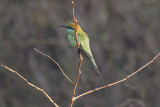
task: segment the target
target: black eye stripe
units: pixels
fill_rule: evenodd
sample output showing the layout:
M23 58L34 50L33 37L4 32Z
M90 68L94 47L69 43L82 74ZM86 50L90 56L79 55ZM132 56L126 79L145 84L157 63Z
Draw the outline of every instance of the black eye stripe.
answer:
M73 28L68 26L67 28L70 29L76 30Z

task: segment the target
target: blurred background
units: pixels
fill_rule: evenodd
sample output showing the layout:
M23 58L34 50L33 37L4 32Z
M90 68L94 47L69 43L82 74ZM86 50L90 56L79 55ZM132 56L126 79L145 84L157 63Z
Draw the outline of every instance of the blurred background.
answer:
M72 10L70 0L0 0L0 63L12 68L20 73L32 83L44 89L60 107L66 107L69 105L72 94L73 86L62 74L56 64L55 64L47 58L34 51L34 47L49 55L58 62L66 74L74 81L76 80L79 59L77 54L77 50L70 47L67 40L67 33L65 29L56 26L65 25L73 21ZM160 46L160 0L81 0L79 1L75 1L75 13L79 23L82 28L88 35L90 39L90 45L97 64L105 81L106 84L114 82L123 78L132 73L152 59L159 52ZM159 107L160 103L160 59L157 59L154 63L147 67L139 73L128 80L112 87L107 88L107 96L103 90L98 91L80 98L74 103L74 107ZM28 85L22 80L14 74L1 67L0 68L0 107L51 107L53 106L44 95ZM95 71L90 61L84 56L84 60L82 64L82 73L76 94L77 95L100 86L103 86L98 75Z

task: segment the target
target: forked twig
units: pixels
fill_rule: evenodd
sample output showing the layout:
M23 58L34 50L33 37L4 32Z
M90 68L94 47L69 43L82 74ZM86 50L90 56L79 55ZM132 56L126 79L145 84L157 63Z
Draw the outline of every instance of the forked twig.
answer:
M74 87L71 101L70 106L71 107L73 106L73 103L75 98L75 94L78 83L81 73L81 69L79 68L81 68L81 64L83 60L83 59L80 52L80 46L77 35L77 19L75 18L74 9L75 11L74 5L74 1L71 1L72 5L72 13L75 23L75 31L76 41L77 43L78 53L80 60L78 69L78 73L76 81Z
M41 54L46 57L47 57L51 60L58 66L62 73L66 78L67 80L73 84L74 84L70 78L65 74L58 62L57 62L52 58L48 55L43 53L44 52L39 51L38 49L34 48L35 51Z
M44 90L40 88L29 82L27 82L29 81L17 72L18 71L13 70L10 68L2 64L0 64L1 66L10 71L16 74L17 75L29 85L32 87L36 88L37 90L41 92L48 98L51 103L53 103L55 107L59 107L52 99Z
M160 53L158 53L153 59L143 66L136 71L129 75L123 79L120 80L107 85L97 88L94 89L86 92L82 94L81 94L74 98L74 100L75 100L83 96L91 93L102 89L108 87L118 84L125 81L129 78L133 76L149 65L155 61L160 55Z

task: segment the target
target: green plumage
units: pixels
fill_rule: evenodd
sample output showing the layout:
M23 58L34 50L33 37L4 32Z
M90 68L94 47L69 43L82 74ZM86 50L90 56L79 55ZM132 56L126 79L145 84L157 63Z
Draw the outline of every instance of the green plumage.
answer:
M80 50L86 55L90 58L93 58L92 52L91 52L89 44L89 39L86 33L82 31L78 31L80 32L77 32L78 41L80 44ZM76 48L77 47L77 43L76 39L75 32L74 30L68 29L68 39L69 43L71 46Z
M99 72L98 68L92 54L89 43L89 39L86 33L84 32L83 31L80 27L79 24L77 28L77 33L78 41L80 44L80 49L84 54L88 56L88 57L91 61L96 71ZM69 43L71 46L76 48L77 47L77 43L75 33L74 26L73 29L67 29L68 33L68 39Z
M87 35L81 28L77 23L77 35L78 41L80 44L80 49L82 53L83 51L83 54L87 55L87 56L91 61L93 65L95 70L96 70L100 77L103 84L104 86L104 83L101 75L94 59L91 51L89 43L89 39ZM72 23L67 26L60 26L63 27L67 28L68 34L68 39L69 43L71 46L76 48L77 47L77 43L75 33L75 23Z

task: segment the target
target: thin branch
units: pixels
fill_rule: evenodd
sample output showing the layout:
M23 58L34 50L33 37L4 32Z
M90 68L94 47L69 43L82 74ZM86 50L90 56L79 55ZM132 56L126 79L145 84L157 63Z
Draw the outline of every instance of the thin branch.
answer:
M158 53L153 59L143 66L136 71L126 77L125 78L120 80L107 85L97 88L94 89L86 92L82 94L81 94L74 98L74 100L75 100L83 96L91 93L102 89L107 87L111 87L112 86L120 83L125 81L139 72L143 70L141 69L143 69L155 61L160 55L160 53Z
M77 19L75 18L74 9L75 11L74 5L74 1L71 1L72 5L72 13L75 23L75 33L77 45L78 50L78 54L80 59L78 70L78 73L75 85L74 86L72 97L71 104L70 102L70 107L74 106L73 105L73 104L75 97L76 90L78 83L81 73L81 69L79 68L81 68L81 64L83 60L83 59L80 52L80 46L77 35Z
M34 88L43 93L49 100L52 104L54 104L55 107L59 107L52 99L44 90L40 88L29 82L28 81L28 80L21 75L16 71L15 71L8 67L2 64L0 64L1 66L10 71L16 74L17 75L29 85Z
M77 88L78 82L79 81L80 75L81 74L81 71L80 68L81 68L81 63L82 63L82 60L84 60L81 58L80 62L79 62L79 67L78 67L78 75L77 75L77 79L74 87L74 86L73 95L72 95L72 99L70 104L70 107L72 107L73 106L73 103L75 98L76 87ZM81 57L81 56L80 56Z
M73 84L74 84L70 78L65 74L58 62L57 62L52 58L48 55L43 53L44 52L39 51L38 49L34 48L35 51L41 54L46 57L47 57L51 60L58 66L62 73L66 78L67 80Z

